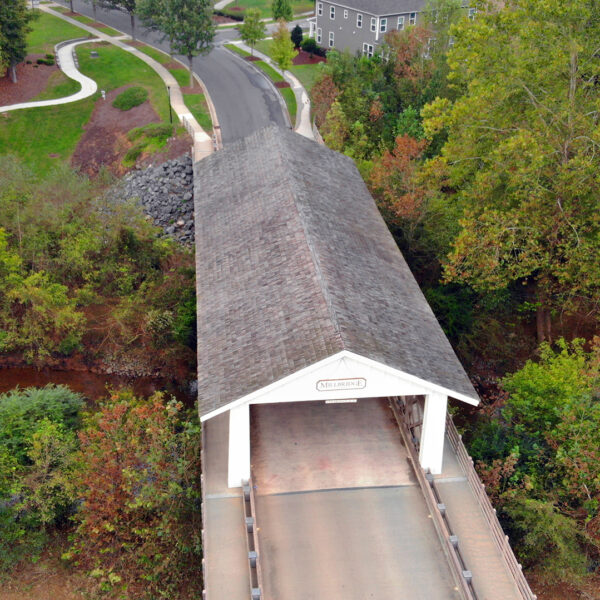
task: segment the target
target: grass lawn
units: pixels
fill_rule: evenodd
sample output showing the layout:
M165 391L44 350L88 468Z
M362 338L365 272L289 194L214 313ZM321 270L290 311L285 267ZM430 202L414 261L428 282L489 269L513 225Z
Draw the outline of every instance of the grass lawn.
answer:
M201 92L196 94L184 94L184 102L205 132L210 134L212 130L212 123L204 95Z
M321 63L318 63L310 65L293 65L289 70L297 77L308 92L311 90L321 71ZM258 51L271 57L270 51L273 40L261 40L256 44L255 49Z
M13 153L17 155L38 174L43 175L60 162L69 160L83 132L83 127L90 117L94 106L94 98L89 98L78 102L62 105L15 111L0 119L0 154Z
M234 44L225 44L226 48L243 57L248 56L250 56L250 53L244 50L238 46Z
M81 90L81 85L76 81L68 77L61 71L57 71L51 75L48 81L48 87L34 98L31 100L34 101L61 98L75 94Z
M274 82L280 82L284 81L283 76L273 69L270 65L263 61L259 60L254 62L255 65L265 72L270 79Z
M278 90L282 95L287 106L291 121L292 127L294 127L296 119L297 104L294 92L291 88L283 88Z
M180 87L188 87L190 84L190 75L188 70L182 67L182 68L173 69L169 69L170 73L174 76L178 83Z
M42 12L38 12L38 18L32 22L33 31L29 33L27 40L28 46L27 50L29 54L38 54L54 52L54 46L58 43L65 40L80 38L87 36L87 32L56 17Z
M91 24L97 22L92 18L88 17L84 15L67 15L71 18L86 25L90 26ZM108 26L94 27L98 30L107 35L112 36L118 36L122 34L114 29ZM66 7L59 6L52 9L61 13L66 14L70 13L70 9Z
M98 89L108 91L128 84L142 86L148 90L150 102L162 120L167 121L169 116L168 97L166 88L162 81L153 69L128 52L107 43L81 44L76 50L81 72L98 82ZM94 48L98 53L98 58L90 58L90 52Z
M149 56L161 64L165 65L172 61L171 57L166 53L147 45L138 45L137 49L142 52Z
M238 0L225 8L231 9L235 6L245 9L250 8L258 8L261 12L262 18L268 18L272 17L271 4L272 6L272 0ZM294 14L300 14L305 12L314 11L315 3L307 0L291 0L291 3Z
M290 70L300 81L305 89L310 92L315 82L319 76L322 70L321 65L325 63L310 64L293 66Z

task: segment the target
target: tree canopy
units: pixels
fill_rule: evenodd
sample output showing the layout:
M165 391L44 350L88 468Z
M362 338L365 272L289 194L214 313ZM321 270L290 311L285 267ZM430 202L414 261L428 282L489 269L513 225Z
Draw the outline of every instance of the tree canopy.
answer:
M424 128L429 137L443 130L447 140L440 156L431 160L427 168L449 203L455 203L462 212L459 231L446 265L446 280L464 282L479 290L501 289L518 282L534 286L538 304L548 308L597 310L600 290L600 221L598 210L600 159L600 137L597 83L600 73L597 56L600 39L600 20L596 0L580 0L566 4L558 0L512 0L502 11L490 7L478 14L474 22L462 22L453 29L455 44L448 56L450 82L461 92L454 102L440 98L424 109Z
M0 71L7 68L11 69L11 75L13 82L17 82L16 65L23 61L27 54L27 41L26 37L31 29L29 26L30 21L35 18L35 14L27 8L26 0L13 0L9 2L4 2L0 4Z
M243 41L251 47L251 54L253 55L254 46L257 42L265 37L266 33L266 27L264 23L261 19L261 13L259 9L255 8L248 8L245 13L243 24L239 28L240 36Z
M286 22L282 19L280 19L276 30L273 35L273 43L271 49L271 55L273 59L282 70L288 69L292 66L292 62L297 53L294 47Z
M293 17L293 11L290 0L273 0L272 5L272 15L274 20L282 19L286 21L291 21Z

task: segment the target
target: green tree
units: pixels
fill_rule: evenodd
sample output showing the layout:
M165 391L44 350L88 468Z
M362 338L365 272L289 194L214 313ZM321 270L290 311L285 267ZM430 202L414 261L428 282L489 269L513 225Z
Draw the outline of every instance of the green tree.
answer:
M135 17L137 13L137 0L97 0L102 6L113 9L122 10L128 13L130 17L131 33L132 38L135 42Z
M264 22L261 21L261 14L259 9L255 8L248 8L245 13L243 24L238 28L242 40L251 47L251 55L253 55L254 46L259 40L263 39L266 34L266 28Z
M291 39L296 49L299 49L303 41L303 32L301 26L298 24L296 24L291 33Z
M273 35L273 41L271 49L271 56L278 66L283 70L287 70L292 66L292 62L294 58L298 53L295 49L291 39L290 33L284 20L280 19L276 30Z
M291 21L293 18L293 12L290 0L273 0L272 5L272 15L274 20L278 20L282 19L286 21Z
M452 29L456 42L448 56L451 82L462 94L455 101L437 100L423 110L428 136L444 130L448 137L441 156L430 161L428 173L450 205L459 206L463 215L445 271L447 281L466 282L480 292L505 288L516 283L527 285L538 305L538 339L550 338L550 309L576 313L583 310L597 313L600 290L600 221L597 210L600 193L600 165L597 93L600 65L596 57L600 38L600 22L596 0L579 0L566 4L558 0L514 0L501 9L490 6L472 22L465 19Z
M193 68L193 57L208 53L212 50L215 31L215 26L212 20L212 0L172 0L175 13L178 17L173 33L172 46L174 51L187 57L189 65L190 79L190 87L194 87Z
M151 31L159 32L163 34L161 41L169 39L169 50L172 56L173 50L172 46L174 36L178 26L178 15L176 11L176 0L138 0L138 4L137 13L144 26Z
M34 12L28 9L26 4L26 0L10 0L12 1L0 3L0 65L3 65L10 70L13 83L17 83L16 65L23 61L27 53L27 33L31 31L30 22L35 16Z

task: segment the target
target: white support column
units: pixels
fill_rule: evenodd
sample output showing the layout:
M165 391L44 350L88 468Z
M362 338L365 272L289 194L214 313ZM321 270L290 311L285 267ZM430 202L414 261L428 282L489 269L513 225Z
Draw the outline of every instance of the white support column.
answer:
M243 480L248 480L250 477L250 419L249 404L243 404L230 410L229 421L229 446L228 469L228 487L240 487Z
M443 454L445 431L447 403L447 396L437 393L432 393L426 396L424 409L422 433L421 435L419 459L421 466L425 469L430 469L431 473L439 475L442 471Z

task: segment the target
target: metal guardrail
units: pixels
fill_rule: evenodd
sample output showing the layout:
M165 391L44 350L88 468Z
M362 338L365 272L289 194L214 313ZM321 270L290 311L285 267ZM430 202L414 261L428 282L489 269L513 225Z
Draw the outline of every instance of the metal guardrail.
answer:
M481 481L474 467L473 460L468 453L460 435L453 422L452 418L448 413L446 423L446 429L448 438L466 475L469 484L479 505L492 534L495 542L508 568L514 579L520 594L524 600L537 600L537 596L532 591L522 571L522 566L517 560L510 545L508 536L504 532L498 520L496 513L485 491L485 486Z
M434 486L433 477L425 473L419 462L418 456L415 448L411 441L411 436L404 422L401 409L397 398L389 398L391 408L394 415L405 446L408 452L409 457L423 493L427 505L440 540L458 590L464 600L478 600L472 585L472 573L467 569L459 548L459 539L452 531L445 514L445 506L441 503Z
M254 490L251 478L249 481L243 483L243 501L245 524L247 547L247 553L249 565L250 595L250 600L260 600L263 596L262 573L260 565L260 553L256 517Z

